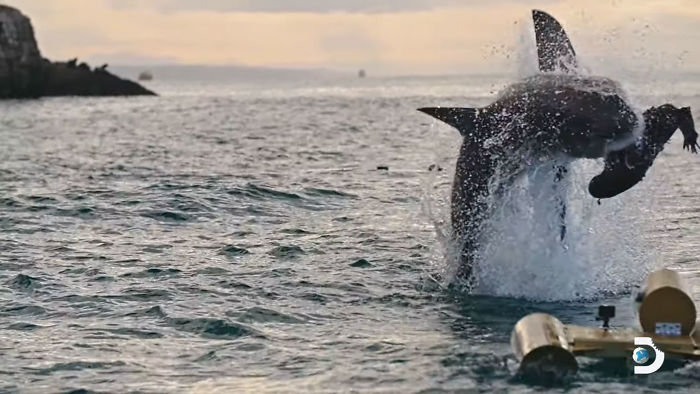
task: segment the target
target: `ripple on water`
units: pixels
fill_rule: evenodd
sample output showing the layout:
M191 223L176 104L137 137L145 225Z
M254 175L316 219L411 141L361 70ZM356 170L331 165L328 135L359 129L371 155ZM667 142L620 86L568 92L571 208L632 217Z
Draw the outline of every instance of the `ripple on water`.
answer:
M51 208L51 206L45 205L32 205L26 208L26 210L30 212L40 212L48 210L52 209Z
M213 267L209 266L211 267L205 267L201 269L197 270L197 274L203 275L222 276L228 275L231 273L228 270L220 267Z
M156 331L142 330L131 328L117 328L113 329L107 328L103 328L101 329L94 329L94 331L109 333L121 336L140 339L155 339L164 337L164 335Z
M39 325L31 323L25 322L18 322L10 324L7 328L7 329L11 330L20 331L31 331L44 327Z
M252 328L242 324L221 319L207 318L167 318L167 323L171 326L178 330L196 334L206 338L219 339L232 339L249 336L264 338L262 334Z
M235 280L227 279L217 282L217 285L223 288L240 289L252 289L253 287L243 282Z
M125 314L125 316L132 317L153 317L164 318L168 316L163 309L158 305L156 305L148 308L141 309Z
M168 291L163 289L145 288L129 288L124 290L122 294L110 297L115 298L120 298L127 299L135 301L145 301L162 300L166 300L171 298L171 293Z
M147 210L140 213L141 216L152 219L162 222L173 222L173 223L190 221L193 219L189 215L182 213L172 211L164 210Z
M274 323L297 324L305 324L307 321L289 314L282 313L274 310L260 307L252 307L241 313L231 314L239 321L247 323Z
M224 247L219 250L219 254L229 257L236 257L246 255L251 253L246 249L232 245L229 245Z
M69 390L64 393L66 394L101 394L101 392L94 391L86 389L80 388L78 389L69 389Z
M379 354L391 354L399 352L406 349L405 344L400 343L396 343L388 341L379 341L365 347L365 349L371 352Z
M3 197L1 198L0 199L0 207L14 208L18 208L22 207L22 203L15 199L8 197Z
M294 259L306 254L306 252L300 247L296 245L283 245L276 247L269 252L272 256L283 259Z
M315 292L306 292L302 294L301 293L301 298L321 304L326 304L328 299L327 298L327 297L319 293Z
M313 234L315 233L311 232L298 228L288 228L280 231L280 232L284 234L295 235L304 235Z
M252 231L244 230L242 231L236 231L231 234L232 236L239 237L246 237L250 235L256 235L256 233Z
M167 250L172 249L173 245L167 245L163 244L165 245L147 245L141 249L144 253L149 253L156 254L163 253Z
M62 363L58 363L54 364L50 367L37 370L37 374L51 374L55 372L66 371L80 371L88 369L110 369L116 367L126 366L127 364L122 361L105 362L89 361L74 361L76 362Z
M358 268L367 268L375 266L365 259L360 259L350 264L350 266Z
M345 198L354 199L359 198L356 195L336 190L331 189L311 188L304 188L304 193L311 196L316 196L323 197L327 196L334 197L341 197Z
M46 309L40 306L36 305L9 305L11 306L6 306L0 310L0 316L24 316L28 315L35 316L42 315L46 314Z
M92 207L87 207L79 207L67 209L63 208L56 208L52 210L52 214L56 216L67 217L74 217L82 219L91 219L97 217L96 209Z
M202 213L211 212L212 208L208 205L202 202L195 198L181 194L174 194L172 197L173 199L169 205L179 211L191 213Z
M18 290L29 291L41 287L41 283L38 278L23 274L18 274L12 279L6 282L11 288Z
M339 222L344 223L352 221L353 219L349 217L345 216L340 216L342 217L336 217L332 219L335 222Z
M120 276L127 278L153 278L173 276L179 275L182 271L178 269L172 268L167 268L163 269L159 268L149 268L143 271L133 272L129 272Z
M243 187L238 187L228 191L228 194L235 196L239 196L254 199L270 199L293 200L300 200L304 199L300 195L293 193L281 191L268 187L256 185L251 183L249 183Z
M35 203L48 204L54 204L58 203L58 199L48 196L41 196L35 195L37 196L31 195L33 196L22 196L23 199L27 201Z
M512 372L508 367L508 358L491 353L465 352L461 352L452 354L442 360L441 364L448 367L458 367L471 376L478 378L487 378L492 379L496 377L507 379L512 377Z
M117 279L113 277L108 275L99 275L90 279L90 281L97 282L115 282L116 280Z

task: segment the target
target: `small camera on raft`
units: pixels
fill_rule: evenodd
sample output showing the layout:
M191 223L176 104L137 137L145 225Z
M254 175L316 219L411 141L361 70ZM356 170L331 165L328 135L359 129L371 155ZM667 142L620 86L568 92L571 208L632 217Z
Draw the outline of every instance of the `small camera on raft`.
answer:
M610 327L610 320L615 317L615 307L610 305L600 305L595 319L602 322L602 327L587 327L564 324L556 317L543 313L535 313L525 316L516 323L511 334L511 347L519 363L518 373L523 379L546 383L555 383L565 381L573 377L578 371L577 356L619 360L628 364L631 354L638 349L639 337L643 337L653 343L651 347L659 350L668 357L684 360L700 360L700 348L695 344L700 344L700 321L697 317L697 310L686 284L677 272L665 268L649 274L635 299L640 329Z
M616 311L615 306L611 305L600 305L598 309L598 314L596 317L596 321L602 321L602 328L610 328L609 323L610 319L614 318Z

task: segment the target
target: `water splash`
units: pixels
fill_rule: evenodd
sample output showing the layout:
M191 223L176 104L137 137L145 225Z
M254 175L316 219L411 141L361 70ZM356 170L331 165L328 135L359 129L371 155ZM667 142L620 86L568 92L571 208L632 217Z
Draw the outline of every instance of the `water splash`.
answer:
M554 182L555 166L563 162L549 162L531 167L514 178L513 183L490 196L488 220L483 223L481 231L481 244L475 269L475 280L471 289L474 294L521 298L544 301L592 299L626 292L656 266L654 252L645 247L641 228L634 218L638 218L639 207L651 203L642 199L638 192L606 201L599 205L587 192L588 181L599 169L602 164L594 160L578 160L569 164L568 176L559 182ZM448 241L450 232L449 217L449 204L445 204L445 187L435 189L433 183L424 195L424 203L441 239L441 249L435 251L434 263L444 284L460 282L454 275L458 266L458 246ZM566 237L561 241L561 220L557 203L561 199L566 202Z
M516 66L516 76L522 78L538 74L539 73L538 64L538 58L534 26L532 19L528 17L518 23L517 39L516 46L513 50L515 54Z
M503 196L492 201L492 214L484 229L484 242L480 251L480 259L477 269L476 293L541 300L561 300L588 299L629 290L630 284L638 283L648 272L653 261L646 253L638 226L631 220L634 204L625 202L623 198L599 205L586 193L587 181L597 165L592 161L579 161L571 164L568 178L557 184L553 183L554 167L551 162L532 168L520 175ZM566 223L567 229L564 241L560 239L560 219L557 204L558 198L564 198L567 205Z

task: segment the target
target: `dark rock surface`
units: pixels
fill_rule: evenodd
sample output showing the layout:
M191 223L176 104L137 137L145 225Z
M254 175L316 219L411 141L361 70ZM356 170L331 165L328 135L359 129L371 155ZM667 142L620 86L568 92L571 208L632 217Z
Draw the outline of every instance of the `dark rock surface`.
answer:
M99 68L92 70L83 62L84 67L71 67L65 62L51 63L46 76L43 94L45 96L65 96L69 95L86 96L120 96L143 95L154 95L154 93L146 89L138 83L128 80L122 79L109 72L105 69Z
M122 79L108 72L105 66L92 69L85 63L77 64L77 58L67 62L53 62L42 57L35 37L31 21L16 8L0 5L0 98L34 98L44 96L114 96L137 95L156 95L153 92L134 82Z

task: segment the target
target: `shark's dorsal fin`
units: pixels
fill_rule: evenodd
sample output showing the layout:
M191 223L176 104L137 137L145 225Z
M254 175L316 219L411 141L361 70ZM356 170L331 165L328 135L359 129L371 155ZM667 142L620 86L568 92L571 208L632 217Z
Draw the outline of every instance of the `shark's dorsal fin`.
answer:
M446 123L455 128L464 136L474 131L475 130L479 113L479 109L473 108L445 107L428 107L424 108L419 108L418 110Z
M533 9L532 14L534 23L538 57L539 70L542 72L553 72L576 73L578 66L575 52L571 43L566 33L560 23L550 15L545 12Z

